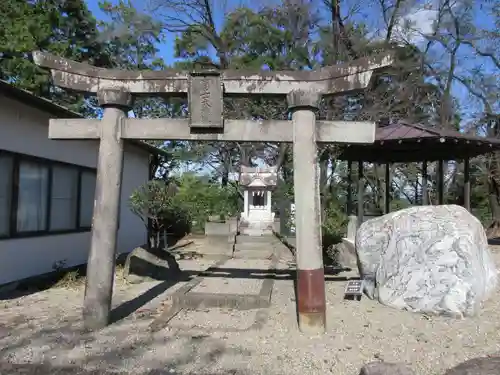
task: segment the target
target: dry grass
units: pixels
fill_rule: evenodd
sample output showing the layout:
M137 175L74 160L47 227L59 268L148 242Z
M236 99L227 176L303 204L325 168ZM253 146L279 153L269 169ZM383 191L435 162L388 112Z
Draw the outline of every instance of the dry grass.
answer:
M84 285L85 283L86 277L81 275L79 271L75 270L76 271L70 271L66 273L64 273L62 277L52 286L55 288L60 288L75 289L80 287Z
M84 286L86 281L86 277L81 271L77 270L62 272L62 276L58 279L52 287L55 288L78 289ZM115 283L127 284L128 283L124 275L124 265L118 263L115 268Z
M85 266L67 270L57 270L50 274L31 278L20 282L17 288L13 293L20 292L28 292L32 293L37 291L41 291L49 289L60 289L77 290L82 288L85 286L86 278ZM115 266L115 285L124 285L128 283L124 276L124 265L120 263Z

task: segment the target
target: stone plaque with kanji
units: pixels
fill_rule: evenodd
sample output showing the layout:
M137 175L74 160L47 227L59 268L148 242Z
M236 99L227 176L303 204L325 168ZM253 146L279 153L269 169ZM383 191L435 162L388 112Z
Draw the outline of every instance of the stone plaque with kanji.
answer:
M223 88L220 73L215 71L210 71L206 72L194 72L190 74L189 79L188 101L189 105L189 123L191 128L223 128Z

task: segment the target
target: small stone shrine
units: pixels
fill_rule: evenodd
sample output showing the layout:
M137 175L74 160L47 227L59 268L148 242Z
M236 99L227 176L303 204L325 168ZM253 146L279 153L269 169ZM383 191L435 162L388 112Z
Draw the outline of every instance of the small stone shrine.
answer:
M272 211L272 192L275 188L277 184L277 167L254 168L241 166L239 185L244 188L244 210L241 214L240 225L240 231L242 235L260 236L268 234L272 234L272 230L274 223L274 214Z

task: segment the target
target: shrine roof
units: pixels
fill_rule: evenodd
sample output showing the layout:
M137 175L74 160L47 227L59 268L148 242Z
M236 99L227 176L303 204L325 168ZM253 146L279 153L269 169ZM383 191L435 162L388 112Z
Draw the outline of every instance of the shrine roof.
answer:
M258 179L255 179L246 186L250 187L265 187L268 185L260 179L256 178Z
M383 126L377 126L374 144L351 144L343 146L339 159L344 160L374 162L408 162L441 160L457 160L489 153L500 149L500 139L482 137L449 129L434 128L406 121L399 121L394 124Z
M4 94L6 96L17 100L29 106L31 106L59 118L85 118L79 113L45 98L38 96L26 90L17 87L3 80L0 80L0 94ZM141 141L133 140L126 140L126 142L142 149L154 155L163 155L168 156L164 151L158 148Z
M241 186L254 187L273 187L277 185L277 169L275 166L271 167L250 167L242 166L240 172L240 177L239 182Z

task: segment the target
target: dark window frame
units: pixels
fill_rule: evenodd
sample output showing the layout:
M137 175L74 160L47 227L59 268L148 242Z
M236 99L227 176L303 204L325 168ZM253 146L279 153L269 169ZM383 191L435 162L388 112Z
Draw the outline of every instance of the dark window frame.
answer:
M80 225L81 205L82 173L87 172L91 172L97 176L97 169L65 162L58 161L41 157L20 153L4 150L0 150L0 156L6 156L12 158L12 170L10 188L10 208L8 216L10 221L9 226L9 233L5 235L0 234L0 240L6 240L22 238L40 237L66 234L87 232L91 231L91 226L84 227ZM23 232L17 231L17 217L19 193L19 171L20 163L24 161L36 163L48 167L49 173L47 195L45 198L48 202L47 213L45 220L45 229L40 231L25 231ZM77 203L75 228L62 230L50 230L50 220L52 196L52 179L54 166L59 166L72 168L78 170L77 179Z

